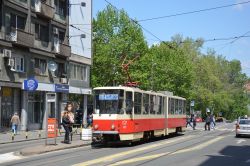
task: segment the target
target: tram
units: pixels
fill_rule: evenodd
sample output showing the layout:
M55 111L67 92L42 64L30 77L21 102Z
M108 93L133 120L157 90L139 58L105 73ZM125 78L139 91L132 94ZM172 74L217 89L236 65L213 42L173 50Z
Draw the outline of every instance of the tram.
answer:
M171 133L180 132L184 131L186 127L186 110L185 105L186 99L181 97L175 96L168 93L162 92L145 91L135 87L118 86L116 87L98 87L93 89L94 95L93 129L93 136L104 141L127 141L131 142L144 139L148 139L152 137L163 136L167 135Z

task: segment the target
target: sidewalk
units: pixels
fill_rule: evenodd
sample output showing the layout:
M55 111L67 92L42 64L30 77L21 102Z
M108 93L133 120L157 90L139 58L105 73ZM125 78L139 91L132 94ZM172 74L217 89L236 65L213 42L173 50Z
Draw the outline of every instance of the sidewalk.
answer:
M0 132L0 144L4 144L17 142L28 141L41 139L45 139L45 135L46 136L45 130L34 130L30 131L27 131L29 132L23 131L19 131L18 130L17 135L12 135L14 134L10 131ZM79 141L80 139L80 129L72 130L74 131L73 136L75 140L77 137ZM64 137L64 131L63 129L58 132L58 137Z
M56 151L66 149L75 148L79 147L86 146L90 145L92 141L88 141L78 140L76 141L72 141L71 144L60 143L62 142L58 141L59 142L55 145L52 145L52 144L45 146L46 145L41 145L34 147L25 148L20 151L20 155L26 156L31 155L40 154L48 152Z

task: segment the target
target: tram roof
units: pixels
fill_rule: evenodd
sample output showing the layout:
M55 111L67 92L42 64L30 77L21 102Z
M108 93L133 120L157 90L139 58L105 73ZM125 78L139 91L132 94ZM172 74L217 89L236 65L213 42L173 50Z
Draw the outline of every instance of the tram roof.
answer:
M186 100L185 98L177 96L174 96L172 92L164 91L157 92L153 91L148 91L142 90L138 88L134 87L120 86L109 86L105 87L97 87L92 89L95 90L113 90L120 89L134 91L142 93L146 93L149 94L149 93L151 94L163 96L168 96L174 98Z

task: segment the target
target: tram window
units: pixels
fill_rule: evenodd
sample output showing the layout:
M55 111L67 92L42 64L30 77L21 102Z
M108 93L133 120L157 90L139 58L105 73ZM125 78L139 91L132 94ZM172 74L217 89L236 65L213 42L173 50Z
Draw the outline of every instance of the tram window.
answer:
M137 92L135 92L134 95L134 113L137 114L141 114L141 110L142 98L142 94Z
M171 113L169 114L173 114L171 115L175 114L175 99L171 99Z
M94 92L96 96L95 97L95 112L101 114L118 114L122 108L124 98L120 98L120 94L123 93L123 90L95 90L95 92Z
M183 111L182 100L178 100L178 114L182 114Z
M150 114L155 114L155 109L154 111L155 107L155 96L154 95L150 95Z
M126 92L126 114L131 114L132 112L133 105L132 96L132 92Z
M179 114L179 110L178 99L175 99L175 114Z
M158 97L156 98L158 98L158 102L156 103L158 103L158 107L157 114L162 114L162 97L160 96Z
M184 99L183 104L183 114L186 114L186 101Z
M171 100L172 99L168 98L168 114L171 114L171 104L172 106Z
M149 95L147 94L143 94L143 101L144 107L143 114L148 114L149 112Z

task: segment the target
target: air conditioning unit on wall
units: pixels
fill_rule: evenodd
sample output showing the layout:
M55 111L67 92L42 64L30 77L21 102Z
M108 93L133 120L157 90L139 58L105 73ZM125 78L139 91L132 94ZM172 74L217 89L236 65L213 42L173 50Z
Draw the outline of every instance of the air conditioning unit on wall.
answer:
M12 68L14 67L15 63L14 59L13 58L9 58L7 62L7 65Z
M41 12L41 1L39 0L35 0L35 12Z
M11 50L5 49L3 49L3 57L10 58L11 58Z

